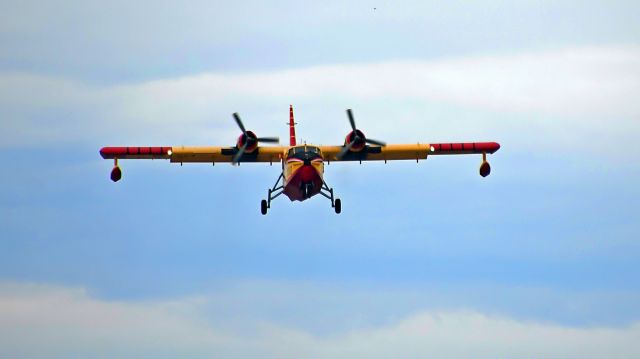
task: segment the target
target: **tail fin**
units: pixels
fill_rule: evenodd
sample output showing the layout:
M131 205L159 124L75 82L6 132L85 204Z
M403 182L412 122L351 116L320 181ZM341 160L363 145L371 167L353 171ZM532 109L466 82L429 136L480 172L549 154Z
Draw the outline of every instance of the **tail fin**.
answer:
M290 128L290 146L295 146L296 144L295 125L294 119L293 108L291 104L290 107L290 120L289 124Z

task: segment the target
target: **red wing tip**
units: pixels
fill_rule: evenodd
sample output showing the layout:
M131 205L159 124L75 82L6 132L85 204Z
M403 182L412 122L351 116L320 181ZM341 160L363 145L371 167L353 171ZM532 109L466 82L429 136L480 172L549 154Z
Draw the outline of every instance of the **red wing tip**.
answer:
M113 158L113 156L123 152L126 153L126 147L102 147L99 152L101 156L105 159Z
M135 156L164 156L169 155L170 151L173 150L171 146L130 146L126 147L105 147L101 148L99 152L101 156L105 159L109 159L127 156L131 156L135 158Z
M434 151L448 153L446 152L457 153L493 153L500 149L500 144L493 142L468 142L466 143L436 143L430 144Z
M495 142L483 142L479 143L475 143L476 148L482 151L484 151L488 153L493 153L499 150L501 146L500 145L499 143Z

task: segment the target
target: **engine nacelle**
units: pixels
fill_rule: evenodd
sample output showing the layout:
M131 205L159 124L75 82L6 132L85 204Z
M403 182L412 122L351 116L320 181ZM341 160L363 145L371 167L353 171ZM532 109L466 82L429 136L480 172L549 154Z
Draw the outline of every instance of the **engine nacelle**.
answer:
M491 172L491 168L489 162L485 161L483 161L480 166L479 170L479 174L483 177L487 177Z
M351 144L349 151L352 152L357 152L361 151L365 148L366 142L366 138L363 132L357 129L355 131L351 131L345 138L345 145Z
M242 148L245 144L247 144L246 148L244 152L247 153L251 153L257 149L258 145L257 137L254 132L250 131L246 131L246 136L244 133L240 135L237 141L236 145L238 149Z
M113 182L115 182L119 181L122 177L122 172L119 166L115 165L117 166L114 166L111 172L110 177Z

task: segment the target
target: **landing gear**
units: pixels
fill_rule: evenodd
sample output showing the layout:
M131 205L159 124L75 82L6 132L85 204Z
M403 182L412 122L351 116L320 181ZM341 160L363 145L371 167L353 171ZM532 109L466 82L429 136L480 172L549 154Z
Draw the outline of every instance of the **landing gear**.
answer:
M268 210L268 206L267 201L263 199L261 202L261 211L262 215L266 215Z
M270 202L282 194L284 189L284 178L282 172L278 178L276 182L272 188L268 190L268 198L261 201L261 211L262 215L266 215L270 206Z
M324 180L321 189L320 194L327 198L331 201L331 205L334 209L336 214L340 214L341 212L341 200L337 198L335 200L334 198L333 189L328 187L328 186Z
M284 193L284 175L281 173L273 187L269 189L267 199L261 200L261 205L260 207L262 215L266 215L270 206L272 200ZM319 193L331 201L331 205L336 214L340 214L342 208L340 199L334 197L333 189L328 187L328 185L323 180L322 185ZM308 194L313 190L313 183L307 183L301 188L304 198L309 198Z

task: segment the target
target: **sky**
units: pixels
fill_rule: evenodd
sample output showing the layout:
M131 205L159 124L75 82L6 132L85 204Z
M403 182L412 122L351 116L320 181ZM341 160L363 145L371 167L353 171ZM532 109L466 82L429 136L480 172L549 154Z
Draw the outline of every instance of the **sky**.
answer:
M640 354L640 234L638 140L640 133L640 3L631 1L405 1L301 2L47 1L1 1L0 28L0 357L55 357L386 358L390 357L495 358L637 358ZM102 146L234 145L239 132L230 114L239 112L248 128L260 135L286 138L289 104L294 105L299 140L317 144L341 144L350 129L344 109L352 108L358 125L368 136L391 143L497 141L502 148L489 158L493 174L483 179L478 174L481 156L432 157L427 160L387 163L330 163L324 177L343 203L343 213L336 216L327 200L319 196L301 203L278 197L265 217L258 207L278 176L278 165L171 164L166 161L121 161L123 180L113 184L108 177L113 164L97 154Z

